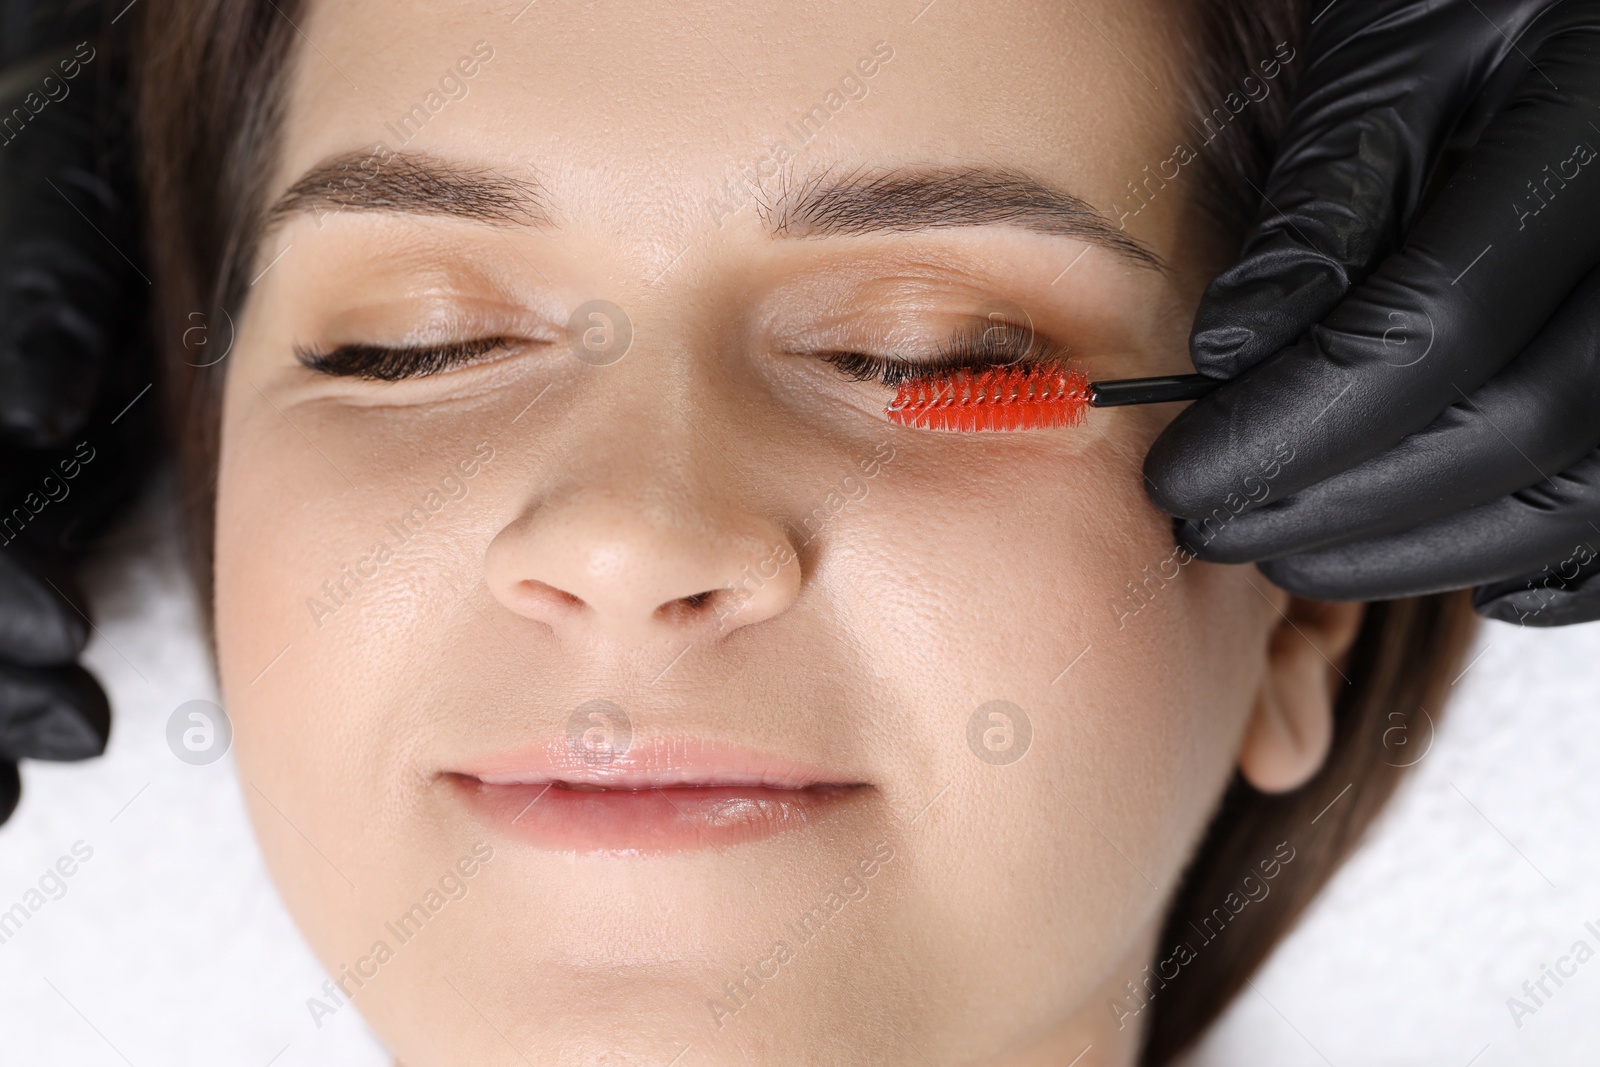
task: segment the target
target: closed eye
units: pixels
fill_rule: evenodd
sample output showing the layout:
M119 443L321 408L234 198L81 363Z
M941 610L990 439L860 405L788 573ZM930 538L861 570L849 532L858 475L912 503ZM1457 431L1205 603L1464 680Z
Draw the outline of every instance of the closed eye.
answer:
M889 387L897 387L907 382L935 379L960 370L980 371L996 367L1031 366L1066 363L1067 349L1038 335L1030 327L1008 322L994 323L980 322L959 328L929 356L918 359L908 359L898 356L877 356L854 352L836 352L821 357L842 375L854 381L874 381Z
M405 347L390 347L361 344L345 344L325 351L295 345L294 352L297 360L307 368L324 375L390 381L434 375L468 364L482 362L493 353L513 348L513 341L503 337L488 337L461 342Z

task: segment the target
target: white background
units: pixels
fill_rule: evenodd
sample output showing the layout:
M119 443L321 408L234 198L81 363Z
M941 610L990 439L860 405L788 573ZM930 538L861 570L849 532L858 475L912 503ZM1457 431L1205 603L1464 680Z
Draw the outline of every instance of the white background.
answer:
M1582 926L1600 915L1600 625L1539 632L1489 623L1433 744L1361 853L1341 871L1314 909L1194 1056L1189 1067L1307 1067L1419 1064L1459 1067L1600 1064L1600 958L1590 962L1535 1014L1514 1026L1505 1001L1581 937L1600 945ZM351 1008L314 1027L305 1003L325 981L268 883L246 822L231 759L196 768L176 760L165 742L166 721L178 704L217 696L175 549L167 506L147 507L86 577L99 628L84 658L110 692L116 717L107 757L82 765L28 764L22 806L0 833L0 910L7 908L80 839L95 853L23 930L0 947L0 1056L5 1062L115 1067L169 1065L389 1067L383 1051Z

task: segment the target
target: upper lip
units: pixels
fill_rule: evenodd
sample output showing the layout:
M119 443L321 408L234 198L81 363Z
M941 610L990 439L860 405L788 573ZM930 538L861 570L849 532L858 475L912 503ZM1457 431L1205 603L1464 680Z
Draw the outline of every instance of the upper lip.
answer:
M692 737L660 736L634 740L624 748L587 748L579 739L551 738L516 749L475 759L454 770L458 774L473 777L489 785L541 785L572 784L619 790L690 788L759 788L796 790L821 787L865 785L863 781L844 776L813 763L792 759L731 742Z

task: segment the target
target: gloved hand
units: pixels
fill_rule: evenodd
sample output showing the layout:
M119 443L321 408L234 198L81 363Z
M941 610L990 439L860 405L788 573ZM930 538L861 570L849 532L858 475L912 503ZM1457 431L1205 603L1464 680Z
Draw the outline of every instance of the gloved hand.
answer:
M109 731L109 705L99 685L76 661L91 626L66 568L82 544L135 489L153 451L154 397L138 395L152 382L142 323L149 286L135 262L139 249L132 185L114 61L101 34L105 13L91 6L6 1L0 4L0 386L0 823L10 816L20 794L17 759L77 760L102 753Z
M1538 626L1600 619L1600 80L1600 1L1588 0L1316 0L1304 76L1242 258L1210 285L1197 316L1190 349L1199 372L1234 380L1180 414L1150 450L1144 465L1154 503L1178 517L1178 539L1204 560L1259 562L1270 580L1295 593L1332 600L1379 599L1477 586L1474 603L1483 615Z

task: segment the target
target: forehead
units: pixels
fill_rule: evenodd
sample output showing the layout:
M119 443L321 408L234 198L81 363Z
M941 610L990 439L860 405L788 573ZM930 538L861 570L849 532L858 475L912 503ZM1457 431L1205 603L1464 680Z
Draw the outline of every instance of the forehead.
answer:
M648 213L659 227L688 224L793 159L805 171L859 163L1000 165L1036 175L1110 212L1131 180L1171 151L1186 74L1160 0L1015 0L817 0L779 4L686 0L581 3L515 0L485 5L414 0L321 0L299 21L300 47L278 173L279 189L324 158L377 144L423 150L537 176L556 214L576 219ZM1160 212L1149 212L1139 225L1160 228Z

